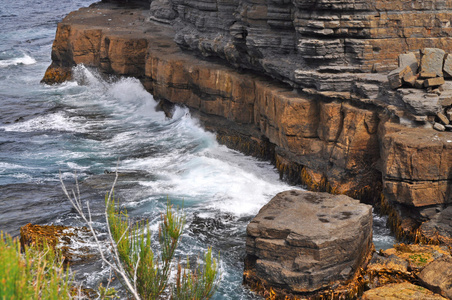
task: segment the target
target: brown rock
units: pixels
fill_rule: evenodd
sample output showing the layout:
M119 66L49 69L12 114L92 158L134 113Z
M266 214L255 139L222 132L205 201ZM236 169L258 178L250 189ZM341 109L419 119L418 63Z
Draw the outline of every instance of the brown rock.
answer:
M401 271L405 272L409 269L410 271L419 272L426 266L430 263L441 257L446 256L450 256L450 252L446 246L431 245L407 244L397 244L392 248L381 251L383 256L390 257L394 256L406 262L409 267L406 271L402 270Z
M368 280L368 285L371 289L375 288L392 283L398 283L414 279L414 275L408 269L408 262L404 259L400 258L393 254L388 256L383 254L374 253L373 257L369 263L365 272L365 276Z
M447 90L442 92L439 98L439 102L441 106L446 107L452 105L452 92L451 90Z
M425 128L414 128L410 129L399 125L386 124L388 132L382 141L382 148L381 157L383 162L383 166L382 170L386 195L390 201L399 202L412 206L424 206L443 203L450 203L449 181L449 177L452 171L452 143L448 142L450 137L438 134L438 132Z
M437 116L444 125L449 125L449 121L450 122L448 118L441 112L439 112L438 111Z
M430 78L425 80L424 83L424 87L433 87L441 85L445 83L445 81L443 77L438 77L434 78Z
M446 298L436 294L423 287L406 282L402 283L398 283L386 285L378 288L369 290L364 293L361 299L364 300L383 300L390 299L411 300L415 299L432 300L445 300Z
M392 71L388 74L388 78L389 84L392 89L395 89L402 86L402 80L405 76L409 77L413 76L413 72L409 66L403 66L405 67L400 67Z
M49 67L46 71L41 83L52 84L62 83L64 82L72 79L72 73L71 68L65 67L59 67L49 66Z
M411 74L407 74L407 75L403 77L403 82L407 84L407 85L411 87L415 87L416 85L417 77Z
M91 259L98 256L97 248L93 246L94 241L90 231L85 227L80 228L54 225L36 225L28 224L20 228L20 240L22 247L33 244L47 243L50 247L61 249L65 261L71 264L78 263Z
M433 73L437 75L435 76L442 77L443 75L443 66L445 51L441 49L435 48L425 48L421 50L421 56L420 73Z
M419 278L423 284L433 291L440 294L445 297L452 299L452 257L448 256L445 256L434 261L426 266L419 275Z
M415 81L414 86L416 88L420 89L424 87L424 80L421 80L419 79Z
M261 209L259 213L250 223L247 228L247 255L255 258L255 264L247 269L245 273L272 286L276 286L295 293L313 292L339 282L343 282L352 277L369 254L372 248L371 237L371 229L372 219L370 206L362 204L344 195L336 196L324 193L317 193L294 190L277 194L267 205Z
M419 72L419 77L423 79L433 78L437 77L437 74L436 73L428 72L421 72L420 74Z

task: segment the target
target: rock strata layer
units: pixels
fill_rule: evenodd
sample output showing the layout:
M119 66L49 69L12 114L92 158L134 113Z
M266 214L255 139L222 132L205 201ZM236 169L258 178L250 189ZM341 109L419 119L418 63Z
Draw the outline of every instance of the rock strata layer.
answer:
M344 195L335 196L327 193L317 193L294 190L277 194L267 205L265 205L247 227L247 235L246 250L248 263L245 268L245 282L261 281L261 285L280 288L296 294L311 293L343 283L352 278L356 272L366 260L373 248L372 239L372 207L359 202Z
M333 64L308 71L304 70L297 73L303 81L316 83L311 88L295 89L291 86L263 75L236 70L216 59L203 59L181 49L172 39L179 33L171 25L149 21L149 10L118 7L112 4L100 3L70 14L59 24L52 50L52 64L46 73L44 81L50 83L66 78L74 65L81 64L97 68L103 73L138 77L154 97L185 105L198 112L205 126L216 131L221 141L240 150L274 160L282 176L307 185L311 189L347 194L356 198L379 199L381 191L390 204L410 213L419 222L433 218L435 209L440 210L451 203L452 169L452 137L450 132L436 132L426 122L433 116L413 115L399 96L406 93L405 89L395 92L390 89L386 74L353 73ZM425 102L412 98L412 105L424 106ZM196 19L195 11L200 10L201 2L196 2L192 16ZM389 105L380 95L385 95L395 103ZM430 101L437 101L440 97L434 94ZM414 66L415 62L409 59L406 64ZM235 25L236 35L241 28ZM393 57L396 64L399 52ZM255 16L263 13L256 9ZM423 48L415 43L417 49ZM189 10L184 10L187 17Z

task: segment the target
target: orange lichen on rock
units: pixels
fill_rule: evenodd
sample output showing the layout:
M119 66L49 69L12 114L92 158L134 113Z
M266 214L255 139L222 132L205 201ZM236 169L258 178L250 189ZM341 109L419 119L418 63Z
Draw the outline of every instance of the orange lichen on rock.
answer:
M66 263L73 263L87 260L95 256L97 254L91 251L89 245L88 245L91 234L89 230L85 227L80 228L56 225L33 225L30 223L20 228L20 238L21 246L23 247L34 244L39 246L44 243L55 249L60 249ZM85 244L84 248L79 246L76 252L74 248L74 240L79 244Z
M49 66L46 71L44 76L41 82L47 84L53 84L62 83L64 82L72 79L72 72L71 68L63 67L57 67Z

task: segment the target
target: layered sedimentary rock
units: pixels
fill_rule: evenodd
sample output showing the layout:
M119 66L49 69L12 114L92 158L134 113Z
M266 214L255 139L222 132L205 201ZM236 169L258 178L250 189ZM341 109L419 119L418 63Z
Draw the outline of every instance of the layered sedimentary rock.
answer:
M258 214L248 225L246 248L248 262L245 265L245 282L254 285L260 281L260 286L270 286L278 288L300 295L308 295L343 284L350 280L369 257L373 249L372 240L372 207L361 203L344 195L335 196L325 193L317 193L293 190L280 193L261 209Z
M370 290L364 293L362 299L386 299L390 298L405 299L445 299L441 295L451 300L451 266L452 258L449 248L445 246L427 245L416 245L396 244L392 249L382 250L374 254L364 273L364 277ZM438 294L433 295L432 291Z
M420 49L426 47L451 48L452 44L449 38L451 34L450 20L452 15L452 4L448 1L391 1L383 0L375 1L367 0L339 1L323 0L319 1L283 0L268 1L264 0L195 1L187 0L168 0L177 16L175 23L176 33L176 41L179 45L207 56L222 57L234 66L262 71L298 87L311 87L314 83L305 81L306 72L312 71L321 79L324 68L347 74L352 79L355 73L390 70L395 67L397 55L408 50Z
M312 88L299 89L283 82L287 80L266 70L260 75L231 68L220 61L198 58L191 52L184 52L172 39L184 31L175 31L173 26L149 20L149 10L116 7L110 4L99 4L70 14L59 24L52 52L52 63L43 81L54 82L59 79L55 74L70 74L72 66L79 64L95 67L104 73L138 77L156 98L186 105L197 111L206 126L218 132L219 140L246 152L274 159L281 174L303 183L313 190L324 190L336 193L345 193L357 198L379 198L381 189L392 207L397 204L401 212L408 212L419 221L428 220L451 202L452 137L450 132L438 132L427 126L426 121L435 116L415 116L399 96L404 93L390 90L386 74L354 73L335 64L318 65L316 70L293 71L305 82L312 82ZM192 2L193 20L197 19L198 6L212 7L208 15L215 15L216 3ZM162 1L160 19L164 16L165 7L169 9L168 3ZM180 19L185 4L180 2L178 14ZM388 11L395 10L393 2L387 2ZM433 40L448 46L439 36ZM232 10L234 1L223 4ZM223 43L219 40L211 47L220 47ZM298 63L287 53L287 61ZM401 42L394 35L387 40ZM392 67L398 62L394 53ZM203 28L207 31L212 24L208 23ZM331 4L333 12L339 4ZM388 98L396 102L388 106ZM419 38L428 44L429 39ZM320 2L313 6L323 7ZM281 79L275 80L265 74ZM270 60L281 66L277 60Z

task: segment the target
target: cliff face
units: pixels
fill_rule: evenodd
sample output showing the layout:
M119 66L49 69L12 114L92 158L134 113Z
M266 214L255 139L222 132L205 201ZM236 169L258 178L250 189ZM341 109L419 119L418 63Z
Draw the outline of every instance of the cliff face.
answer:
M400 207L419 221L432 218L435 213L451 203L452 161L452 135L449 131L440 133L424 126L411 127L416 118L400 101L400 94L389 89L385 74L363 72L371 69L393 67L396 62L395 58L402 50L416 48L421 44L449 46L448 25L440 22L444 13L434 14L428 9L440 6L440 1L422 2L361 1L345 2L308 1L258 2L235 1L214 2L154 0L153 5L150 22L148 10L117 7L111 4L100 4L71 13L59 24L52 52L52 63L45 75L44 82L64 80L70 75L72 66L79 64L95 67L104 73L139 77L154 97L185 105L197 111L206 126L216 131L222 142L248 153L274 159L281 175L305 184L312 190L324 190L334 193L345 193L356 198L379 198L381 190L392 207ZM205 55L223 58L235 66L264 71L262 75L235 69L224 64L197 57L191 52L181 50L180 45ZM438 33L436 38L426 37L429 32L425 24L421 26L408 13L422 14L421 22L436 21L429 33ZM449 14L449 2L441 2L445 5L444 16ZM388 105L392 100L398 105Z
M355 73L390 70L396 67L396 58L401 52L428 47L437 47L449 50L452 46L450 20L452 16L452 2L441 0L427 1L349 0L345 1L325 0L227 0L194 1L188 0L166 0L166 7L172 9L176 18L176 42L181 46L201 53L206 56L217 56L223 58L236 67L249 68L266 72L297 87L309 87L313 84L305 80L305 72L332 68L341 72Z

